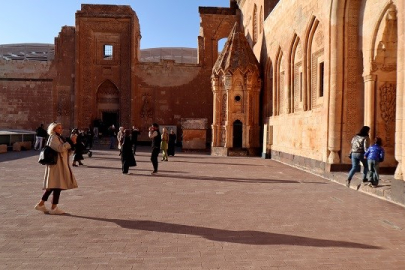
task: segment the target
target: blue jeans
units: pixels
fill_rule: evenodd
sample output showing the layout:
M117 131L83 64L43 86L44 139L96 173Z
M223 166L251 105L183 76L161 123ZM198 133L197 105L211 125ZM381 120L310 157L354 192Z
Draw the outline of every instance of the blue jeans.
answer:
M368 165L364 157L364 153L352 153L352 157L351 159L352 163L352 167L350 171L349 172L348 179L350 182L352 178L356 171L359 170L360 161L362 163L364 168L363 171L363 181L365 182L367 181Z
M373 160L367 160L369 168L369 180L372 184L377 186L379 182L379 161Z

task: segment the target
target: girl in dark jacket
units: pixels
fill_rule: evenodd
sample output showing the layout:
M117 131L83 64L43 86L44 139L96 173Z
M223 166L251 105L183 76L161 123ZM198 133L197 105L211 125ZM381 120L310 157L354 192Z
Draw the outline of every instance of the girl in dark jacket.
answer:
M132 141L130 136L131 134L131 130L127 129L125 130L124 131L124 136L122 136L121 141L121 152L122 172L124 174L131 174L127 171L129 171L129 167L136 166L136 163L132 149Z
M379 163L383 161L384 159L384 154L385 156L384 149L381 147L382 143L382 139L378 137L376 137L374 143L375 141L375 144L368 148L366 152L365 153L365 157L367 160L369 171L369 176L370 186L374 187L378 186L379 180Z

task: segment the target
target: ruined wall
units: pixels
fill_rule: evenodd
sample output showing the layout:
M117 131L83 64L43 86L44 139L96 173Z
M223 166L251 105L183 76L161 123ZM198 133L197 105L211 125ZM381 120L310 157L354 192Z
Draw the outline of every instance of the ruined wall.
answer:
M70 130L76 126L74 122L74 111L75 81L75 28L73 27L64 26L55 41L55 57L53 61L56 72L56 76L53 85L54 92L53 93L54 98L53 111L55 112L57 120L62 123L66 130Z
M45 124L52 122L54 118L53 105L54 99L52 94L53 82L53 74L51 71L51 62L27 61L14 60L10 61L0 60L0 128L35 130L41 122Z
M134 103L135 112L134 119L136 119L134 124L141 128L141 139L146 139L148 127L151 123L156 122L161 125L176 125L180 132L181 118L208 118L209 123L212 123L212 93L209 79L211 74L211 69L205 68L199 65L183 64L178 64L171 60L164 60L159 63L138 63L136 70L137 76L135 80L139 82L137 85L138 88L135 94Z

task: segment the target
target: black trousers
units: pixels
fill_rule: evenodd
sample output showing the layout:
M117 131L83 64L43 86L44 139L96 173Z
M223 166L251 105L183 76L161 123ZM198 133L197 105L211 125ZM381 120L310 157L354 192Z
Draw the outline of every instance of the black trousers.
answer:
M154 172L157 172L158 170L158 156L160 152L160 149L158 148L153 148L151 156L151 160L154 170Z
M53 192L53 195L52 204L56 204L55 205L59 203L60 194L62 190L60 189L49 189L45 191L42 197L43 202L44 201L47 201L51 193Z

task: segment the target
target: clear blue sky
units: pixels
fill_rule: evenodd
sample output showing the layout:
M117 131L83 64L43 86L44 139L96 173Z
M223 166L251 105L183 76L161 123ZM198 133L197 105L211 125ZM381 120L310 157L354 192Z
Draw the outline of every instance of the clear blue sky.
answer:
M54 39L59 33L62 26L75 26L75 12L81 8L81 4L105 4L128 5L135 11L139 19L140 23L142 39L141 40L141 49L160 47L197 47L197 38L199 34L199 27L200 19L198 11L199 6L229 7L229 0L110 0L1 0L0 33L0 44L31 43L54 43Z

